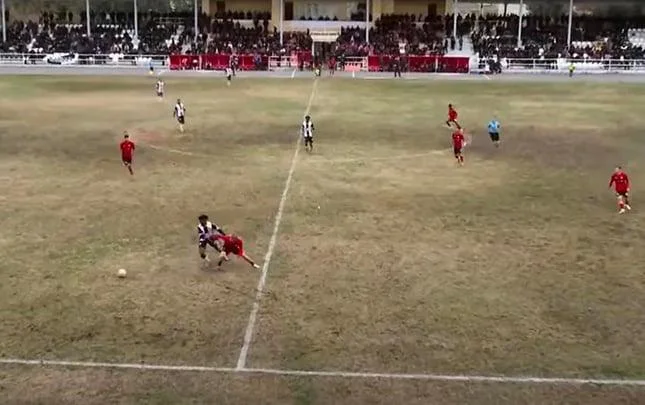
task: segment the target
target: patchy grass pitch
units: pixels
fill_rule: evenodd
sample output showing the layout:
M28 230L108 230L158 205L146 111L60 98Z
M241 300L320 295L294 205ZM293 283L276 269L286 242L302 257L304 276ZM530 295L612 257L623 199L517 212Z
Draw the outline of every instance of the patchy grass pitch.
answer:
M318 130L314 155L301 153L284 215L247 366L285 369L645 378L645 286L641 264L645 261L643 219L640 191L645 188L644 144L643 88L616 84L525 84L324 80L320 80L311 113ZM245 237L248 254L262 262L294 149L297 131L313 86L309 80L242 80L227 88L221 80L167 79L168 100L159 103L153 95L153 78L3 77L0 81L0 248L0 356L5 357L201 365L233 367L239 354L259 275L240 260L227 263L224 271L200 268L194 238L197 214L208 212L220 225ZM317 380L282 378L273 390L260 376L247 381L267 403L336 403L346 396L356 403L412 401L440 396L465 403L499 403L501 397L513 404L569 394L629 402L639 396L629 390L573 390L479 387L486 395L463 395L463 384L395 383L377 396L368 383L336 380L334 389ZM33 398L61 398L61 379L92 379L99 394L131 373L57 372L9 367L0 371L0 387L38 385ZM127 403L182 403L177 398L199 399L216 384L177 378L174 388L143 384L146 376L135 372L137 382L109 395ZM444 125L447 103L454 103L474 141L466 150L466 167L457 168L449 150L449 132ZM606 183L614 165L623 164L633 180L633 212L619 218ZM117 144L125 128L138 144L133 179L121 165ZM188 109L187 133L179 134L172 119L172 102L180 96ZM246 377L217 377L221 384L232 378L229 403L248 403L250 392L242 393ZM484 126L495 115L502 123L502 149L496 150L487 138ZM20 401L19 391L8 389L9 401ZM121 266L129 271L126 280L115 277Z

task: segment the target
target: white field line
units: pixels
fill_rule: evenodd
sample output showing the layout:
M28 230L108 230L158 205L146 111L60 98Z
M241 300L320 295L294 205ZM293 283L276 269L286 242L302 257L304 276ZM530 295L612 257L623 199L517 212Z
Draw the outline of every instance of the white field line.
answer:
M291 75L292 80L294 77L295 79L295 77L297 70L298 69L294 69Z
M39 360L12 359L2 358L0 364L8 365L20 365L58 367L119 369L127 369L151 371L192 372L204 372L228 374L249 374L289 376L339 378L350 379L417 380L451 382L484 383L517 384L552 385L583 385L590 384L594 385L615 386L645 387L645 380L631 379L577 378L547 378L527 376L501 376L433 374L379 373L338 371L281 370L277 369L212 367L204 366L180 366L147 364L69 361Z
M250 315L244 337L243 345L240 352L236 368L239 370L245 367L249 349L252 341L257 316L260 306L260 301L263 295L270 263L276 244L285 205L297 163L301 142L301 138L299 134L298 136L290 167L281 197L275 219L274 227L261 271L261 276L256 291L256 295ZM318 80L314 80L311 93L305 110L304 115L308 115L311 109L316 92Z

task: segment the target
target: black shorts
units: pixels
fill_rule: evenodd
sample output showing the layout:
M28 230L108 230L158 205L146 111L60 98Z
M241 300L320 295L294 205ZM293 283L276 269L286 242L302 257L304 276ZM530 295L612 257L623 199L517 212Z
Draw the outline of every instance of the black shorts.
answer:
M132 157L122 157L122 161L124 165L131 165L132 163Z
M206 248L206 246L210 246L212 247L218 251L220 251L220 249L216 244L215 242L210 239L206 238L207 239L200 239L199 243L199 247L202 248Z
M619 197L628 198L628 192L616 192L617 197Z
M499 133L495 132L489 132L489 134L491 141L495 142L499 141L500 138Z
M177 119L178 123L183 125L185 122L185 117L183 116L178 116Z
M230 81L231 81L232 76L231 75L227 75L227 80Z
M305 144L313 144L313 136L305 136L304 139Z
M457 156L461 155L462 151L462 147L458 147L454 146L453 149L454 155Z
M157 92L157 96L159 97L163 97L164 95L164 93L162 92Z

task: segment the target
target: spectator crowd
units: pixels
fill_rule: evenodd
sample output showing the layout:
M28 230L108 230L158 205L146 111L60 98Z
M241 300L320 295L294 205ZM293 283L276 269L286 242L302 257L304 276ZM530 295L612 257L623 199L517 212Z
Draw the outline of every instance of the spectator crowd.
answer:
M641 59L645 57L645 53L642 48L631 43L628 34L630 28L645 27L645 17L629 18L582 16L573 18L571 47L567 47L568 15L563 15L558 17L526 16L522 18L522 29L521 46L517 47L519 16L490 16L479 19L469 15L464 19L471 21L467 24L472 27L471 38L475 52L481 57L532 58L553 58L564 57L574 59L588 58L595 59Z
M223 12L213 16L199 15L198 32L195 32L192 12L165 14L144 11L138 15L138 37L135 36L133 13L91 13L91 36L87 35L85 13L61 12L57 13L43 12L38 21L11 21L7 28L7 41L1 44L0 51L18 53L55 53L103 54L118 53L135 55L142 54L232 53L261 55L278 55L311 50L312 42L309 32L285 32L283 45L278 31L270 26L271 14L260 12ZM628 29L645 27L645 18L618 18L583 16L574 18L573 46L567 49L567 16L554 17L527 16L523 18L522 35L522 46L517 46L519 16L478 16L471 14L458 17L457 32L452 33L453 19L452 15L440 16L386 15L375 21L370 30L368 44L364 28L343 28L339 37L327 50L327 56L342 57L377 55L440 55L452 49L461 48L465 39L471 41L475 52L481 57L546 58L566 57L577 58L645 58L645 53L642 48L631 43L628 36ZM365 18L360 13L352 17L356 19Z

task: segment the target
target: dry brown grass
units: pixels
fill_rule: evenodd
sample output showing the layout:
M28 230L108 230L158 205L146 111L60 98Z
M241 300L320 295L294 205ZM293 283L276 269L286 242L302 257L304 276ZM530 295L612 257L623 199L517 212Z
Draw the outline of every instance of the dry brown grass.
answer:
M411 405L561 405L631 405L643 403L642 391L636 388L585 386L537 386L466 383L441 383L422 381L344 379L338 378L322 378L158 372L30 368L12 368L0 369L0 395L6 405L51 405L74 404L94 405L115 404L175 405L194 404L239 405L256 404L277 405L336 404L340 405L405 403Z
M643 377L645 288L641 273L643 230L638 196L645 170L638 160L645 148L636 134L645 124L639 111L645 92L637 87L594 85L505 85L486 83L357 82L321 80L311 113L319 129L315 155L300 156L268 279L271 296L262 305L248 364L255 367L401 372ZM311 81L237 81L230 90L217 81L168 79L169 101L161 105L152 96L152 81L144 79L56 78L4 78L0 91L15 96L0 100L0 185L6 191L0 200L0 297L0 357L12 357L234 366L259 276L237 261L222 272L200 270L192 233L196 215L205 211L246 239L250 255L262 260L292 154L296 130L311 90ZM629 389L518 386L125 372L3 368L1 386L10 403L251 403L396 403L637 403L642 393ZM442 127L447 102L455 103L476 141L468 151L466 168L456 168L447 149L449 132ZM612 195L606 191L607 176L617 161L626 165L635 182L635 211L622 219L615 216ZM120 165L116 144L124 128L130 129L141 146L136 157L137 176L131 180ZM170 117L172 98L183 97L189 111L189 133L179 136ZM485 137L485 123L496 113L504 126L502 150L494 150ZM126 281L114 277L119 266L131 271Z

